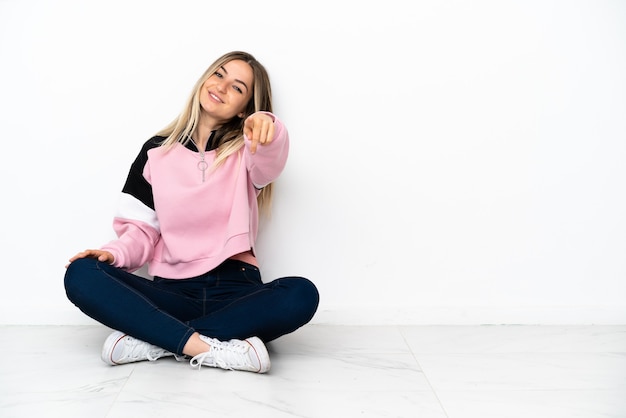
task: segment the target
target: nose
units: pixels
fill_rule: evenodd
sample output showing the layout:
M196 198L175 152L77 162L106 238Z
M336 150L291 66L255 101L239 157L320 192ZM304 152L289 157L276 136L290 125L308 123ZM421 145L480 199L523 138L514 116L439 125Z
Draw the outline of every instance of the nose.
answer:
M222 93L226 91L226 81L224 80L220 80L219 82L218 80L217 87L218 91Z

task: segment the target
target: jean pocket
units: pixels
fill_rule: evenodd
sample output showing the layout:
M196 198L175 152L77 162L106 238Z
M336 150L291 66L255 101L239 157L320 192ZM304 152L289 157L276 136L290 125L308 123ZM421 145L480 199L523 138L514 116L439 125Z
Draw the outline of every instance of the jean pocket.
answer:
M236 265L220 274L219 281L220 286L228 286L228 283L235 286L262 285L260 270L255 266L244 262L240 262Z

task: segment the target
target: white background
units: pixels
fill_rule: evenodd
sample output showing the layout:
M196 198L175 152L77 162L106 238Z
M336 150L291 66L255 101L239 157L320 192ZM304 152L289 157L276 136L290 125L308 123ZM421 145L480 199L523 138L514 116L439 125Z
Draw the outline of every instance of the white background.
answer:
M626 2L620 1L335 1L298 2L276 1L36 1L0 0L0 96L2 205L0 323L67 324L92 323L65 298L63 284L64 266L68 258L83 248L97 247L112 238L111 220L127 170L143 142L177 115L196 80L216 57L235 48L251 52L268 68L273 83L276 112L290 130L292 145L289 163L277 186L272 218L262 226L258 252L265 281L284 275L302 275L314 280L321 292L321 306L314 323L626 323Z

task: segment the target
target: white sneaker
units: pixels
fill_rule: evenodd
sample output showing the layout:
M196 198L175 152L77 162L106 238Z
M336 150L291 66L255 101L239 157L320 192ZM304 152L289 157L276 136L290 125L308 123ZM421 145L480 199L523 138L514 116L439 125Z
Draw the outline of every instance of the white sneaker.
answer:
M201 366L218 367L224 369L249 371L257 373L264 373L269 371L271 365L268 352L262 341L257 337L253 337L243 340L238 340L234 339L224 342L201 335L200 338L211 347L210 351L197 355L190 360L191 366L201 368Z
M119 331L114 331L106 340L102 349L102 360L109 365L117 365L145 360L154 361L162 357L169 356L173 356L174 354L154 345L148 343L137 339Z

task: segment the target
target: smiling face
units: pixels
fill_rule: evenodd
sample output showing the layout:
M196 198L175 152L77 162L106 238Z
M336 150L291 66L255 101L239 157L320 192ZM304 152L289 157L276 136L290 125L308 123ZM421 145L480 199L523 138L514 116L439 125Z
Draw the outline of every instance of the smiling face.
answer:
M241 60L233 60L226 63L216 70L202 85L199 97L203 120L210 119L213 124L220 125L228 121L234 117L242 117L245 108L252 96L252 92L254 79L252 69L249 64Z

